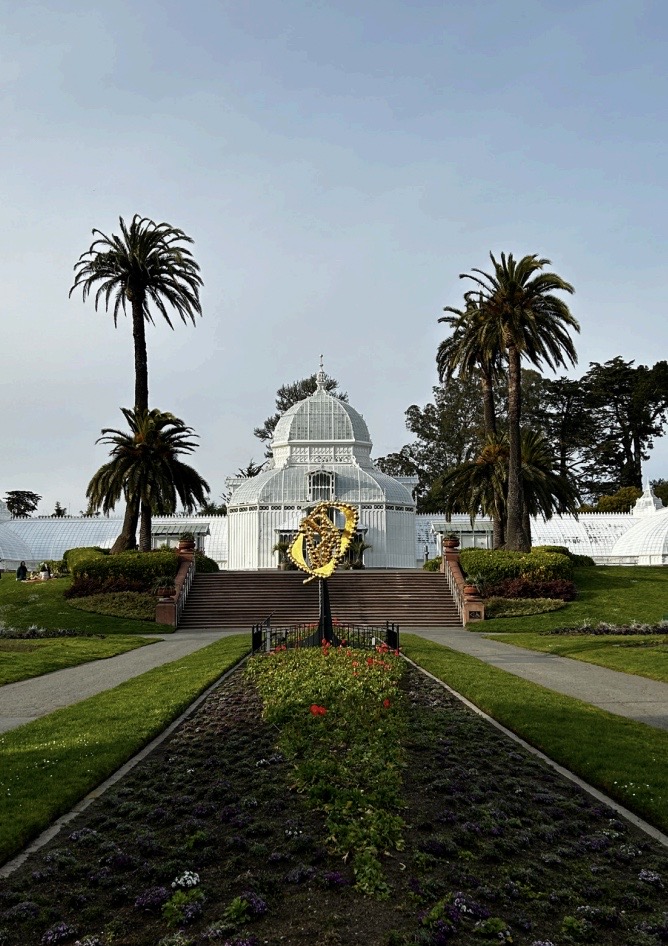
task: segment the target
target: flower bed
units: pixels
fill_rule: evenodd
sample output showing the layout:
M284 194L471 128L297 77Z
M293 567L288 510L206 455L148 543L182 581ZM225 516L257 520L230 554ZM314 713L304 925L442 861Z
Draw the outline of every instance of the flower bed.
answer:
M658 946L668 940L666 905L668 866L665 850L511 742L428 678L385 653L370 657L337 651L294 656L288 652L257 658L249 674L235 673L155 752L0 885L0 945L5 946L79 942L83 946L198 946L202 944L344 946L388 946L511 943L532 946L592 943L602 946ZM354 858L361 850L375 862L369 876Z

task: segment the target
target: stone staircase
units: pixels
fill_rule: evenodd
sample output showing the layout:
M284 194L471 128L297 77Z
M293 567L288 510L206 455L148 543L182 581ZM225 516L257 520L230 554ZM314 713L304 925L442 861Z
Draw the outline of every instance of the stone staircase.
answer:
M217 573L196 575L178 629L232 628L246 630L271 615L272 626L278 627L296 623L316 622L318 618L318 581L304 585L302 572L276 570L266 571L222 571ZM332 615L338 621L365 624L381 624L388 620L399 624L401 628L437 626L462 626L443 574L417 570L383 570L338 571L328 580Z

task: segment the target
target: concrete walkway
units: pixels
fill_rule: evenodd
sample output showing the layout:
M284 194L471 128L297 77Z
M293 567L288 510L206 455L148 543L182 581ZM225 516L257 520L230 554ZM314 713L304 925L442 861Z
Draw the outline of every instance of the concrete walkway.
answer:
M49 673L42 676L0 686L0 732L5 732L118 685L145 672L193 653L223 637L241 632L217 630L170 634L164 637L150 634L142 635L159 641L120 655Z
M575 660L537 652L486 639L481 633L449 628L405 628L406 632L414 633L480 659L490 664L555 691L579 699L613 713L662 729L668 729L668 685ZM0 732L4 732L111 688L140 674L194 652L223 637L238 633L249 633L247 629L239 630L183 631L158 638L158 643L117 656L58 671L39 677L0 687Z
M406 628L406 633L413 633L475 657L524 679L537 683L549 689L584 701L609 712L635 720L657 728L668 730L668 684L598 666L578 660L542 653L487 639L480 633L454 628Z

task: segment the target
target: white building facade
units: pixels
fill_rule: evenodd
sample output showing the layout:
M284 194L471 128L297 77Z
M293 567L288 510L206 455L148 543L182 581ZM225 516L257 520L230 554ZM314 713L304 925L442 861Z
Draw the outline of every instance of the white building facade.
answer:
M275 545L293 538L308 508L319 502L343 502L357 507L359 514L358 532L371 547L364 553L365 566L375 568L414 568L416 564L415 502L410 487L416 482L412 477L401 481L376 469L371 458L372 443L365 420L355 409L325 390L325 375L321 368L317 376L317 389L314 394L292 406L278 421L271 446L273 457L267 470L252 478L227 480L231 493L228 503L228 568L242 570L275 568L278 561Z

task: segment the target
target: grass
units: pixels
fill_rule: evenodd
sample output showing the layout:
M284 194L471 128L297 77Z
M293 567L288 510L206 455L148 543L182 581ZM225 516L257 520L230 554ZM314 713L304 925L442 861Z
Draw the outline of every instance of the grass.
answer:
M152 594L130 591L121 592L103 593L77 598L68 599L69 605L75 609L113 617L136 620L155 623L156 607L156 596Z
M0 638L0 686L92 661L121 654L156 641L130 636L114 635L108 638L72 637L55 639L27 640L6 639Z
M81 611L71 606L63 594L71 583L71 578L61 578L43 582L26 583L18 582L9 574L5 574L0 581L0 624L19 630L25 630L32 626L53 630L65 629L85 633L118 634L147 634L146 622L132 619L114 618L104 615ZM174 629L162 624L159 632L168 633Z
M0 736L0 862L6 860L103 781L159 733L207 687L249 651L249 638L244 635L236 635L221 640L191 655L130 680L119 686Z
M603 621L619 624L636 622L657 623L668 616L668 569L659 566L646 567L598 566L593 568L575 568L575 580L578 590L578 598L558 611L522 618L505 618L471 625L470 629L492 633L548 630L569 625Z
M528 649L576 659L612 669L642 676L658 681L668 683L668 635L635 635L631 636L609 635L542 635L535 633L498 634L485 635L490 638Z
M665 763L668 753L668 733L606 712L581 701L556 693L468 656L410 634L402 635L402 648L407 656L467 698L495 719L574 773L664 831L668 831L668 768Z

